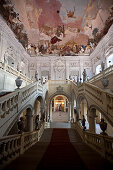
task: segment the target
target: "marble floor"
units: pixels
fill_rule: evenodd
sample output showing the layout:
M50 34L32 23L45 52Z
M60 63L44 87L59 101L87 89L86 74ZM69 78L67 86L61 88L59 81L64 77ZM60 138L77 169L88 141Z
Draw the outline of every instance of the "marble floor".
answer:
M68 122L69 120L69 113L68 112L64 112L59 111L55 112L52 112L52 122Z
M63 122L50 122L50 128L71 128L70 122L67 123Z

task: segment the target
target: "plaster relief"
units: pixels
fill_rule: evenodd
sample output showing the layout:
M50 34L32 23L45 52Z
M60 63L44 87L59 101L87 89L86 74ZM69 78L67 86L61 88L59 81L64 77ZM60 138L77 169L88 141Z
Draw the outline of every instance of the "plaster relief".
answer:
M62 61L62 59L61 61L60 59L56 61L54 65L55 77L56 80L65 80L65 65Z

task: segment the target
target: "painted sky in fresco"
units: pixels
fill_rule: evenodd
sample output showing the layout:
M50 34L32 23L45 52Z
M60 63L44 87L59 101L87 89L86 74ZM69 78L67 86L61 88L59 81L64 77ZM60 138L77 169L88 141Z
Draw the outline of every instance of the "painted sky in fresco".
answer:
M106 25L106 21L110 19L111 14L110 13L110 9L112 8L113 4L113 0L23 0L25 1L26 13L25 15L27 16L28 22L25 26L28 25L29 24L29 29L28 26L25 28L28 32L29 43L36 45L37 45L39 41L39 44L44 44L45 46L44 40L47 41L51 42L55 45L60 45L65 47L66 46L70 46L71 49L74 45L78 45L77 50L81 48L80 46L87 47L87 45L89 46L89 42L92 38L96 43L94 44L97 45L98 41L98 37L96 37L97 35L102 34L101 37L105 34L102 32ZM12 0L15 1L16 3L16 0ZM24 3L22 0L22 3ZM21 12L20 15L21 17ZM58 39L58 44L57 42Z

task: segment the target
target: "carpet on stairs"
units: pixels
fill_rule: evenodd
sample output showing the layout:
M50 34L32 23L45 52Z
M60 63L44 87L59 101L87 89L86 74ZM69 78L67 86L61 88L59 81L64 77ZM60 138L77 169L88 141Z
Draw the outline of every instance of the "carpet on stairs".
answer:
M64 169L66 170L80 169L84 170L88 168L85 167L85 165L81 159L78 153L75 149L71 143L69 138L68 131L67 129L53 129L53 131L50 143L46 151L37 168L37 170L48 169Z

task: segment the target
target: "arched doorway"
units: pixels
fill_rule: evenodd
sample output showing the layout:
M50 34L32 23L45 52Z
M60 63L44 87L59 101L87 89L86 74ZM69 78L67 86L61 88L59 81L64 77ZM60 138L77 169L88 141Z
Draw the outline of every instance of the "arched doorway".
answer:
M40 120L41 119L44 107L43 104L43 100L41 96L38 96L35 101L34 106L34 119L36 115L39 115Z
M36 121L35 121L37 114L38 116L38 120L39 118L38 122L39 120L39 127L40 125L40 120L43 121L44 121L45 117L45 110L42 96L38 96L35 101L34 105L34 109L33 120L34 129L36 129Z
M56 97L55 95L51 101L50 108L50 120L53 122L68 122L70 119L70 111L71 113L70 105L69 101L67 97L63 95L56 95Z
M25 130L24 131L28 132L33 131L33 118L32 109L28 107L29 108L24 109L24 111L20 114L19 118L19 120L21 116L22 117L24 118L25 126Z
M89 129L89 117L88 104L87 99L84 97L86 96L80 95L77 97L77 104L76 109L77 107L77 113L78 117L77 120L79 120L81 125L82 125L82 124L83 114L86 121L85 122L86 129Z

